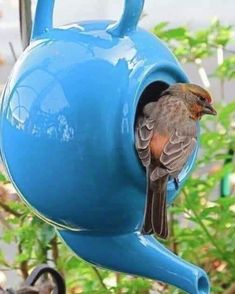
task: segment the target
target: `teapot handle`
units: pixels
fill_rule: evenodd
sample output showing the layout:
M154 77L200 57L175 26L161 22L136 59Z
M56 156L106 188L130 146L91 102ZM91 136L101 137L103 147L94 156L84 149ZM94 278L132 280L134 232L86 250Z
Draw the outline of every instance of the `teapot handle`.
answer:
M142 12L145 0L125 0L124 11L120 20L114 24L109 26L106 30L115 37L122 37L136 29L139 20ZM52 29L53 27L53 13L55 0L38 0L37 5L32 33L32 39L38 38L44 33Z

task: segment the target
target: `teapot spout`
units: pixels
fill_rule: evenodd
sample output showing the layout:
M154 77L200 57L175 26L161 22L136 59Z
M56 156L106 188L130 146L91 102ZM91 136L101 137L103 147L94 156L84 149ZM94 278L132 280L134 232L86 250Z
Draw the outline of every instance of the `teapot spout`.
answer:
M203 270L183 260L167 249L152 236L146 236L142 235L138 232L134 232L121 235L91 235L83 232L59 231L59 234L68 246L79 256L88 262L103 267L133 275L137 275L171 284L191 294L210 294L210 287L207 275Z

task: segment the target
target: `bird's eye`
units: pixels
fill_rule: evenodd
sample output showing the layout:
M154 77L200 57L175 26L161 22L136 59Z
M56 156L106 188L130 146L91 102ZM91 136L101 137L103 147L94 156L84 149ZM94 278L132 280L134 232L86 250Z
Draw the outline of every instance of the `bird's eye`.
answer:
M201 96L198 97L201 102L204 102L205 100L205 98Z

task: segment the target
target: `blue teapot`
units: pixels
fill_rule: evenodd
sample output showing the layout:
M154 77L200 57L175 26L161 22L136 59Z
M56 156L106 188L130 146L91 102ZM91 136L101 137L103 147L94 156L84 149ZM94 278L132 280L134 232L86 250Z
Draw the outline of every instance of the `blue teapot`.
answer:
M137 156L134 145L134 132L135 118L140 108L147 103L156 99L161 92L171 84L178 82L188 82L188 78L175 58L162 42L150 33L137 26L145 0L126 0L123 14L119 22L105 21L85 21L55 28L52 23L54 0L38 0L31 43L16 63L3 93L1 109L1 154L8 173L20 196L34 211L38 216L56 227L58 233L67 245L79 256L90 263L113 270L158 280L172 284L191 294L209 294L209 283L206 273L201 269L180 259L162 245L152 236L143 236L140 232L144 216L146 183L144 170ZM192 167L196 157L196 150L179 176L179 184L182 185ZM167 201L169 205L176 198L177 191L173 182L169 180Z

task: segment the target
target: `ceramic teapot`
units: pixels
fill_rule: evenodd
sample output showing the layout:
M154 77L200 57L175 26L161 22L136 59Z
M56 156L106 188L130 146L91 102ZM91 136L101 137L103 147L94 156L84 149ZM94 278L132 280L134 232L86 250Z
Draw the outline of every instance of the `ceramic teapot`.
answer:
M137 156L134 145L134 135L135 117L141 107L148 102L155 100L164 89L176 82L187 82L188 78L173 55L163 43L153 35L137 26L145 0L126 0L122 17L119 22L105 21L85 21L55 28L52 23L54 0L38 0L31 43L18 60L9 78L2 97L1 116L1 154L8 173L19 194L38 216L55 226L64 242L79 256L89 262L109 269L159 280L172 284L192 294L209 294L209 284L206 273L201 269L184 261L176 256L159 243L153 236L143 236L140 232L144 216L146 183L145 172ZM196 157L197 149L179 175L179 184L182 185L192 167ZM178 193L172 180L168 182L167 204L172 202Z

